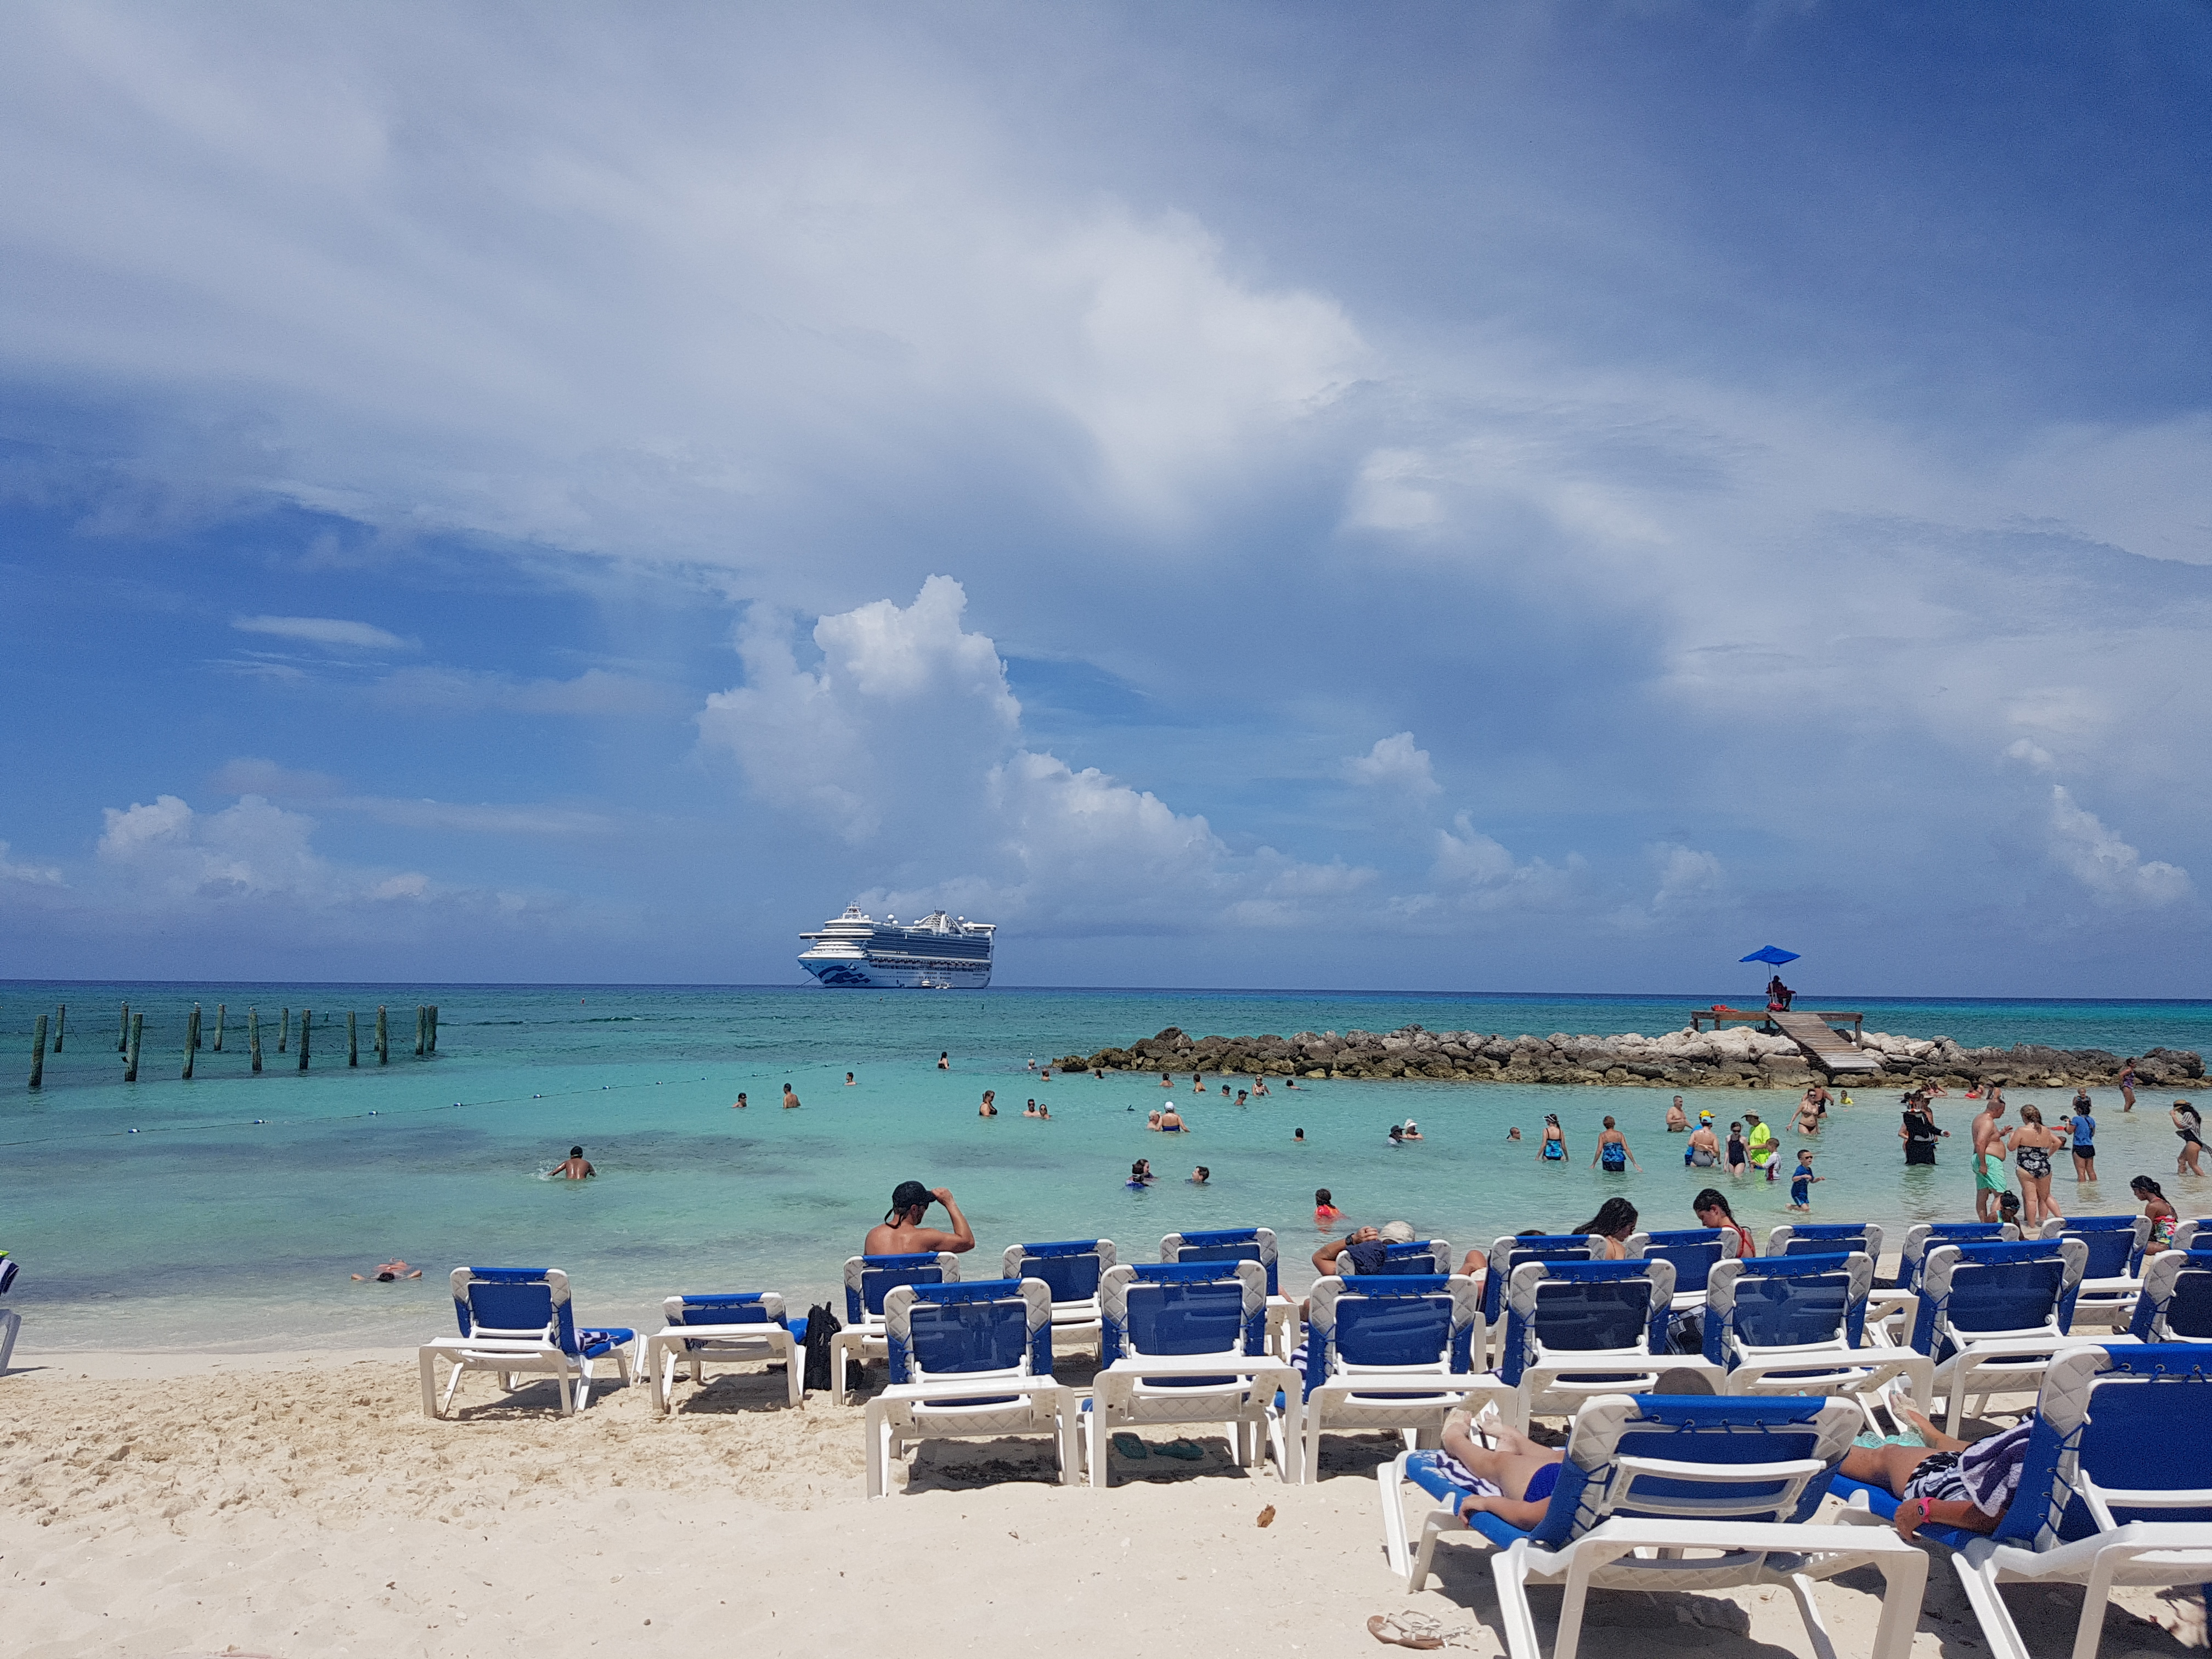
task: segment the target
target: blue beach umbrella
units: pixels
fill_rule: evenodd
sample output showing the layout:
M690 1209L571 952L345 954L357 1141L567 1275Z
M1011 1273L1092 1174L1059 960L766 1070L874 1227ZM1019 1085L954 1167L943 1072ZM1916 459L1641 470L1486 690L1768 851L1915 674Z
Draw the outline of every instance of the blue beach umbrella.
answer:
M1799 959L1799 953L1790 952L1770 945L1753 952L1740 959L1743 963L1760 962L1778 966Z

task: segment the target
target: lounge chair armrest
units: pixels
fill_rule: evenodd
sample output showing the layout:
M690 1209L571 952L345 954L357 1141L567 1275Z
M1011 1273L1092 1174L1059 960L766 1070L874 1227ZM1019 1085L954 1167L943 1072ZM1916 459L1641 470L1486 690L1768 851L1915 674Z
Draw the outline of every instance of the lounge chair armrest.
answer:
M1826 1471L1830 1466L1822 1459L1790 1460L1756 1464L1731 1465L1629 1456L1618 1458L1618 1468L1631 1474L1694 1480L1701 1484L1767 1484L1799 1476L1815 1476Z

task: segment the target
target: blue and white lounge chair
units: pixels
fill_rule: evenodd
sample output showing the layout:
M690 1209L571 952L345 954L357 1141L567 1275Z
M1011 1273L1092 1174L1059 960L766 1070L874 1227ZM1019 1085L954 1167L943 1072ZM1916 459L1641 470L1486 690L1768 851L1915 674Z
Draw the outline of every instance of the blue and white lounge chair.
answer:
M888 1489L890 1467L912 1443L941 1438L993 1438L1012 1434L1053 1433L1061 1484L1073 1484L1077 1475L1077 1395L1053 1376L1051 1290L1040 1279L900 1285L887 1291L884 1305L890 1383L866 1406L868 1497L881 1497Z
M1255 1226L1172 1233L1161 1238L1159 1261L1164 1263L1251 1260L1259 1262L1264 1271L1268 1299L1267 1329L1269 1344L1275 1352L1286 1357L1295 1344L1297 1303L1282 1295L1279 1285L1277 1237L1272 1229Z
M1486 1364L1496 1365L1506 1329L1506 1297L1513 1270L1529 1261L1599 1260L1605 1255L1605 1240L1594 1234L1509 1236L1495 1239L1488 1252L1482 1291L1481 1313L1492 1349Z
M5 1375L21 1327L21 1316L11 1309L0 1308L0 1375ZM0 1295L4 1295L15 1282L18 1273L18 1263L10 1258L6 1251L0 1249Z
M842 1328L832 1337L831 1369L833 1401L841 1406L849 1400L848 1364L888 1356L884 1308L888 1291L902 1285L957 1283L960 1277L958 1256L950 1251L853 1256L844 1263L845 1318Z
M2140 1215L2055 1218L2042 1225L2040 1238L2079 1237L2087 1249L2087 1259L2075 1305L2075 1322L2080 1325L2126 1327L2131 1319L2136 1300L2142 1289L2142 1263L2150 1227L2149 1218Z
M804 1401L803 1343L805 1322L802 1316L794 1330L787 1318L782 1295L773 1291L709 1295L681 1295L664 1299L665 1328L643 1340L639 1368L650 1380L654 1404L665 1415L671 1408L674 1381L680 1366L689 1366L691 1382L700 1384L705 1364L781 1361L786 1364L788 1404L799 1407Z
M2181 1251L2170 1249L2149 1257L2130 1328L2130 1334L2143 1342L2167 1344L2212 1344L2212 1251Z
M1977 1416L1992 1394L2038 1389L2054 1355L2091 1340L2069 1335L2074 1296L2087 1261L2087 1247L2078 1239L2062 1240L1940 1245L1928 1250L1921 1264L1910 1346L1935 1361L1935 1388L1947 1395L1946 1431L1956 1436L1966 1397L1972 1395Z
M1102 1368L1096 1375L1085 1423L1091 1484L1111 1485L1109 1448L1115 1430L1146 1425L1203 1423L1224 1425L1239 1467L1250 1468L1271 1444L1280 1479L1295 1481L1301 1387L1297 1371L1267 1349L1265 1273L1254 1261L1115 1265L1102 1279Z
M1003 1253L1002 1278L1036 1277L1048 1284L1053 1294L1053 1324L1055 1337L1097 1335L1101 1330L1099 1286L1103 1273L1116 1263L1115 1246L1111 1240L1095 1239L1010 1245Z
M2212 1579L2212 1376L2203 1348L2113 1342L2072 1349L2053 1359L2044 1380L2016 1493L1993 1534L1923 1524L1917 1534L1950 1547L1984 1634L1997 1659L2029 1659L2028 1650L1997 1587L2004 1583L2084 1586L2084 1600L2071 1659L2094 1659L2111 1589L2195 1587ZM1867 1523L1887 1523L1899 1504L1887 1491L1838 1478L1833 1488Z
M2178 1222L2168 1249L2186 1251L2197 1248L2195 1242L2199 1231L2211 1224L2207 1219L2184 1219Z
M1875 1267L1868 1254L1856 1251L1828 1255L1778 1255L1718 1264L1709 1282L1705 1328L1705 1358L1729 1368L1724 1391L1731 1395L1848 1395L1859 1404L1869 1431L1881 1431L1872 1415L1871 1403L1899 1379L1907 1382L1915 1403L1925 1409L1933 1392L1934 1361L1911 1349L1869 1344L1863 1327Z
M1928 1556L1902 1539L1859 1526L1808 1525L1862 1420L1845 1401L1611 1395L1591 1397L1578 1413L1543 1516L1525 1532L1483 1510L1463 1522L1457 1506L1469 1493L1445 1478L1435 1452L1407 1453L1377 1472L1390 1565L1405 1574L1409 1592L1426 1585L1436 1544L1443 1534L1469 1529L1498 1551L1492 1561L1510 1659L1540 1659L1540 1644L1528 1592L1532 1583L1563 1587L1554 1659L1575 1659L1589 1589L1693 1592L1769 1583L1788 1588L1823 1659L1834 1652L1812 1599L1813 1583L1868 1565L1883 1573L1882 1608L1869 1659L1907 1659L1925 1589ZM1404 1504L1409 1484L1446 1504L1426 1516L1416 1550L1410 1547Z
M1869 1304L1869 1318L1899 1346L1909 1343L1913 1314L1917 1306L1921 1271L1928 1249L1944 1243L2016 1242L2021 1234L2014 1223L1919 1223L1908 1228L1900 1249L1899 1269L1893 1286L1873 1291Z
M1571 1414L1583 1399L1652 1388L1662 1373L1673 1369L1695 1370L1707 1375L1716 1393L1724 1386L1724 1369L1712 1360L1670 1353L1668 1340L1674 1279L1672 1262L1662 1260L1530 1261L1515 1268L1508 1294L1507 1329L1495 1378L1510 1389L1509 1421L1522 1431L1533 1414Z
M1681 1315L1705 1305L1708 1279L1711 1269L1723 1260L1734 1235L1717 1229L1668 1230L1635 1235L1630 1242L1629 1256L1634 1259L1664 1259L1675 1267L1674 1311Z
M458 1267L450 1280L460 1337L422 1345L417 1355L425 1414L435 1419L449 1409L465 1371L495 1372L501 1387L512 1392L519 1376L550 1376L557 1383L562 1414L588 1407L595 1359L611 1356L626 1383L633 1379L630 1347L635 1334L629 1328L579 1331L574 1323L567 1274L560 1269ZM442 1403L439 1399L434 1367L441 1358L451 1366Z
M1443 1238L1385 1244L1382 1265L1373 1271L1379 1274L1449 1275L1454 1270L1449 1243ZM1337 1257L1338 1277L1348 1279L1358 1275L1358 1266L1348 1253Z
M1408 1444L1436 1446L1449 1412L1486 1383L1480 1365L1483 1332L1477 1288L1467 1275L1383 1274L1317 1279L1310 1292L1305 1349L1303 1479L1317 1480L1321 1437L1327 1431L1362 1432L1395 1430L1408 1435Z
M1790 1223L1771 1228L1765 1254L1769 1255L1847 1253L1856 1251L1864 1253L1879 1267L1884 1234L1879 1224L1869 1223Z

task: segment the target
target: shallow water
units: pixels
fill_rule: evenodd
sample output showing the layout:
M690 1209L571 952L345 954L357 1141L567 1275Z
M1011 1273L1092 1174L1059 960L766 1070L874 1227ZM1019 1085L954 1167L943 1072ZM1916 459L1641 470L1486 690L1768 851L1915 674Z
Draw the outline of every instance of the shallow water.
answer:
M779 1288L797 1304L823 1299L900 1179L951 1187L976 1228L970 1278L995 1273L999 1249L1014 1241L1105 1235L1140 1261L1173 1229L1260 1223L1281 1234L1286 1284L1307 1279L1314 1187L1327 1184L1352 1223L1402 1218L1460 1248L1527 1226L1571 1227L1613 1192L1630 1196L1650 1227L1694 1225L1686 1200L1716 1172L1686 1170L1658 1091L1375 1081L1300 1084L1239 1110L1213 1091L1199 1105L1184 1073L1174 1095L1195 1132L1177 1140L1142 1127L1164 1091L1142 1075L1034 1079L1024 1065L1179 1025L1196 1035L1423 1025L1516 1034L1672 1030L1721 993L1670 999L1066 991L872 994L784 988L56 986L0 986L0 1026L16 1066L0 1109L0 1240L23 1264L10 1304L26 1316L25 1349L411 1343L451 1326L442 1277L459 1262L564 1266L586 1322L658 1327L657 1300L673 1291ZM1977 1044L2028 1040L2132 1053L2212 1042L2212 1003L1895 1002L1802 999L1802 1006L1866 1007L1873 1028ZM1957 1133L1932 1172L1902 1169L1893 1097L1838 1112L1820 1146L1814 1219L1956 1218L1971 1211L1963 1101L1939 1102L1938 1122ZM2125 1212L2128 1176L2156 1174L2186 1215L2208 1207L2201 1182L2171 1180L2174 1140L2159 1101L2128 1118L2099 1093L2104 1186L2083 1194L2082 1213ZM36 1096L22 1089L34 1015L68 1002L70 1038ZM1617 1115L1646 1172L1611 1177L1587 1168L1601 1115ZM192 1082L179 1079L185 1015L198 1000L210 1040L216 1003L229 1006L225 1053L200 1052ZM1790 1091L1688 1091L1718 1115L1787 1116ZM1510 1124L1533 1137L1546 1111L1559 1114L1575 1156L1563 1169L1504 1139ZM312 1070L274 1049L276 1012L316 1008ZM1785 1184L1734 1188L1737 1212L1758 1233L1784 1218ZM122 1085L116 1005L147 1015L140 1083ZM396 1252L428 1271L418 1284L356 1285L347 1278ZM440 1054L411 1056L416 1002L441 1005ZM601 1173L583 1184L541 1178L578 1141ZM378 1069L368 1042L378 1000L392 1007L392 1063ZM264 1014L264 1073L249 1075L243 1030L249 1004ZM1133 1158L1150 1157L1163 1179L1144 1193L1122 1185ZM346 1068L343 1012L361 1015L363 1066ZM1384 1131L1410 1115L1425 1139L1394 1149ZM999 1091L1001 1117L975 1115L984 1087ZM1031 1094L1050 1104L1048 1123L1018 1116ZM2053 1182L2062 1206L2075 1199L2069 1170ZM1184 1180L1201 1160L1214 1172L1205 1188ZM776 1109L787 1079L805 1104ZM2013 1094L2062 1107L2063 1091Z

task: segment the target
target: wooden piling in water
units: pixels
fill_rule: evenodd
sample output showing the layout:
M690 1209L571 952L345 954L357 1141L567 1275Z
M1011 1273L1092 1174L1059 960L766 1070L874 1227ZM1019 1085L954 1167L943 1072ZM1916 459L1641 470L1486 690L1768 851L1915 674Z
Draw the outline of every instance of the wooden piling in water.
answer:
M280 1010L280 1030L277 1051L281 1054L286 1052L289 1030L289 1007Z
M122 1003L118 1032L118 1054L125 1054L128 1048L131 1016L128 1001Z
M349 1067L358 1067L356 1014L349 1009L347 1015L348 1058L347 1063Z
M66 1015L66 1005L58 1005L58 1008L52 1041L52 1052L58 1054L63 1052Z
M227 1005L219 1003L215 1034L211 1047L214 1052L222 1053L224 1044Z
M310 1029L312 1022L312 1009L303 1009L299 1030L297 1069L302 1073L307 1072L309 1066Z
M131 1015L125 1082L133 1084L137 1082L143 1038L143 1015L141 1013Z
M36 1018L34 1037L34 1048L28 1084L29 1090L37 1091L42 1088L43 1067L48 1036L48 1017L42 1012Z
M195 1054L200 1046L200 1030L201 1011L199 1005L194 1004L188 1019L181 1077L185 1080L191 1080L194 1073Z
M249 1044L252 1072L257 1075L263 1070L263 1059L257 1007L249 1006Z
M427 1006L419 1004L416 1010L415 1049L416 1057L423 1058L425 1052Z
M436 1051L437 1039L438 1009L437 1005L429 1005L428 1012L428 1052L434 1056Z
M376 1012L375 1032L375 1043L378 1063L380 1066L388 1064L388 1030L386 1006L380 1005Z

